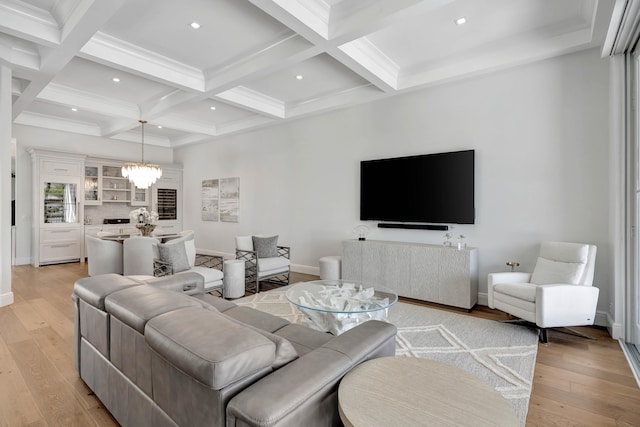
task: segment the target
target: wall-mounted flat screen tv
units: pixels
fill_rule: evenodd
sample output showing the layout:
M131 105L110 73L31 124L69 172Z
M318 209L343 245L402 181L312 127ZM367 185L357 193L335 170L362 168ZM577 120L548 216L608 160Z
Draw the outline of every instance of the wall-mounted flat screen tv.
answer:
M360 220L433 223L444 224L473 224L475 219L474 190L474 150L460 151L394 158L361 161Z

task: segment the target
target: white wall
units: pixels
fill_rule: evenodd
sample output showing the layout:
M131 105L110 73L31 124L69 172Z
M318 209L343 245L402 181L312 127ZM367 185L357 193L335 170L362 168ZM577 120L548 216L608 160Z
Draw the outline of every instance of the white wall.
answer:
M608 59L601 59L595 49L396 97L207 143L175 150L175 161L184 165L185 199L185 228L195 229L197 247L227 253L234 252L234 235L260 233L279 233L281 243L292 246L292 261L300 271L313 271L320 256L341 253L341 240L353 238L352 229L359 224L359 161L369 159L467 149L476 149L476 225L455 226L453 233L466 235L470 246L479 247L481 297L486 293L486 274L506 270L505 261L518 260L523 271L533 269L540 240L589 242L599 246L595 281L601 289L599 310L609 309L610 245L608 238L608 75ZM241 192L239 224L204 222L200 219L200 189L202 179L239 176ZM373 229L369 239L441 243L445 232Z
M97 137L88 136L27 126L13 125L12 136L17 141L16 160L16 264L31 264L31 231L33 219L32 214L32 172L31 157L27 150L31 148L38 148L78 154L84 154L88 156L127 161L139 161L141 154L140 144ZM173 163L173 150L168 148L153 146L145 144L145 160L161 163Z

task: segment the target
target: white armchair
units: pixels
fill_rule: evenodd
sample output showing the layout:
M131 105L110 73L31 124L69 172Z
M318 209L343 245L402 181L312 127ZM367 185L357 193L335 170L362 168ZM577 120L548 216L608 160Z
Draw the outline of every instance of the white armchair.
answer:
M126 276L143 276L154 277L154 265L153 260L159 256L158 247L158 241L155 237L138 236L134 236L124 240L123 245L123 274Z
M114 273L119 274L123 274L123 245L115 241L104 240L93 236L87 235L85 239L88 263L88 275L91 276L102 274Z
M584 244L559 242L542 242L540 253L533 273L511 272L493 273L488 275L488 304L490 308L498 309L529 322L536 324L540 329L541 341L547 342L547 328L593 325L599 292L598 288L593 286L593 280L597 246Z
M236 258L245 261L245 283L255 283L255 292L259 293L260 281L267 281L281 285L288 285L290 281L290 247L278 246L277 241L278 236L274 236L266 237L260 235L256 236L236 236ZM256 242L262 247L257 248Z

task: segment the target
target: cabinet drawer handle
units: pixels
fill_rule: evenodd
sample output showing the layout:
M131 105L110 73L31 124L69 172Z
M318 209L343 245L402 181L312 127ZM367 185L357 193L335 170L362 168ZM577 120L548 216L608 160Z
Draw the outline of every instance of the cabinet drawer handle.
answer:
M58 168L54 168L55 171L59 171L68 172L68 169Z
M57 245L50 245L51 248L56 248L69 247L73 245L71 244L59 244Z
M55 233L69 233L73 231L74 230L50 230L50 232Z

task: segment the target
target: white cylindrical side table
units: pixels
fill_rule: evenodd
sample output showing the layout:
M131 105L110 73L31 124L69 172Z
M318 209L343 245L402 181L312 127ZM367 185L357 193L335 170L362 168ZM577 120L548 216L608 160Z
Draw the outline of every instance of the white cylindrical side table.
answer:
M324 280L337 280L341 279L341 264L342 256L326 256L319 259L320 278Z
M233 259L231 260L225 260L223 270L224 270L223 283L223 298L236 298L243 297L245 293L245 261Z

